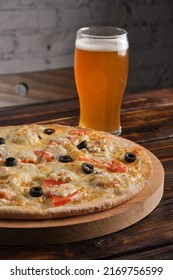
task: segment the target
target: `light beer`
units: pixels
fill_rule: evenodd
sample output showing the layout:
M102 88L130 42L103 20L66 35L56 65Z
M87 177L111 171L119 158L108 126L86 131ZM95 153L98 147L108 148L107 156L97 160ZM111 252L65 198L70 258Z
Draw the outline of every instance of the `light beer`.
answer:
M98 130L102 130L119 134L121 129L120 118L121 103L126 84L128 72L128 43L126 38L120 36L120 38L100 38L77 38L75 50L75 61L74 65L75 71L75 78L80 104L80 121L79 125L83 127L90 127Z

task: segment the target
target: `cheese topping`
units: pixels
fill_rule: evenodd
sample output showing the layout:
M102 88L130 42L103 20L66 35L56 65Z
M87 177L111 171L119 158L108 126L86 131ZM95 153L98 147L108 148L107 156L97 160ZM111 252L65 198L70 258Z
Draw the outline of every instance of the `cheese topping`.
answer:
M65 197L72 194L72 193L76 192L76 188L71 184L63 184L58 187L59 188L55 187L50 189L50 193L53 195Z
M113 138L89 129L76 128L59 126L51 126L56 128L48 134L44 131L47 126L34 125L21 126L0 128L0 137L5 138L5 144L0 145L0 206L9 205L20 205L31 206L37 209L45 209L51 207L57 207L63 204L84 203L82 202L93 201L101 197L107 199L115 198L127 190L133 189L143 182L145 174L142 167L146 164L142 156L141 150L131 143L123 141L119 138ZM126 152L135 153L137 159L134 164L125 162L124 157ZM6 159L10 157L15 159L15 165L5 166ZM84 170L81 166L85 163L94 167L90 171ZM44 191L31 195L30 189L34 187ZM87 141L82 148L79 144L83 141Z

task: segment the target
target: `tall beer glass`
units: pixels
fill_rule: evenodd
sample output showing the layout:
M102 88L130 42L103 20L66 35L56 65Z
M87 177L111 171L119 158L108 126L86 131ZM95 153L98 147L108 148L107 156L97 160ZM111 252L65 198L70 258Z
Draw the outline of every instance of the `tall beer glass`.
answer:
M128 72L128 45L127 32L121 28L111 27L94 26L92 27L86 27L82 28L77 31L75 46L75 60L74 62L75 78L80 104L80 121L79 125L83 127L88 127L109 132L112 132L118 135L121 134L120 114L122 98L123 96L126 84Z

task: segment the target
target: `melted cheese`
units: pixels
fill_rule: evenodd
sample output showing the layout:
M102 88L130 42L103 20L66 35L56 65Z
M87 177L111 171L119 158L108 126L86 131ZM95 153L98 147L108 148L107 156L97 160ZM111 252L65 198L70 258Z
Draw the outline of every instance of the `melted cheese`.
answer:
M115 197L121 193L122 189L127 189L134 188L143 181L143 165L145 164L139 151L135 149L135 145L123 142L123 148L121 139L117 138L113 141L112 139L92 130L82 131L82 133L78 133L78 128L62 127L58 128L50 135L45 134L44 130L48 126L30 125L7 128L0 128L0 137L5 138L6 144L0 146L0 205L29 205L37 209L45 209L52 206L50 196L53 195L65 197L77 191L79 191L74 203L81 203L85 201L91 201L96 198L103 197L106 199ZM124 155L126 151L135 152L138 156L137 161L133 164L124 163ZM30 196L29 191L32 186L39 186L43 188L44 196L37 198ZM107 167L110 162L120 162L120 167L128 165L128 168L121 172L113 170L112 173ZM94 165L94 172L86 175L82 168L84 161ZM17 161L17 165L10 167L3 166L7 157L14 157ZM59 180L61 183L49 188L45 187L44 180ZM68 155L72 157L72 162L64 163L59 161L60 155ZM76 146L84 140L87 140L87 148L79 150ZM9 189L7 193L5 189Z
M13 138L12 137L12 142L16 143L17 144L25 144L34 145L39 143L40 141L42 131L39 126L39 130L37 126L34 125L29 127L27 126L23 126L16 130L16 131Z
M50 189L50 193L53 195L65 197L75 192L76 192L77 189L71 184L62 184L62 185Z

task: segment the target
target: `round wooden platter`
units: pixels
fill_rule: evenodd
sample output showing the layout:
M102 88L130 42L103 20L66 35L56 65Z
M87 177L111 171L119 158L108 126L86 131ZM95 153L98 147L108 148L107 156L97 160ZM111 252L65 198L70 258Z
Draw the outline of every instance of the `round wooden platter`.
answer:
M115 232L125 228L137 222L145 217L154 210L162 198L164 186L164 170L159 160L151 152L147 151L153 163L153 173L148 185L145 189L132 199L126 202L121 205L108 210L96 213L85 215L59 219L45 220L38 220L34 221L28 220L0 220L0 244L15 245L53 244L85 240L95 238Z

